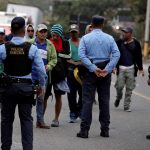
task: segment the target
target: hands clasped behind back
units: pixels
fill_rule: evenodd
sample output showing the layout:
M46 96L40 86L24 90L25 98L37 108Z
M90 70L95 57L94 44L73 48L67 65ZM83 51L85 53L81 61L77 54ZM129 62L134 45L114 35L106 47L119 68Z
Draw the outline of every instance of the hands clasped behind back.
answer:
M97 77L106 77L108 73L105 69L96 68L95 72L93 73L95 73Z

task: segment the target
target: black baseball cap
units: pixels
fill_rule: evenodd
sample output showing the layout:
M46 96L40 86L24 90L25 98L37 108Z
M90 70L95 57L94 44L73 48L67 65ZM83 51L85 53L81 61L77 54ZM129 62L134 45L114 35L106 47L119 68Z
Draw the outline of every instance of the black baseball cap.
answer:
M133 31L134 30L130 27L126 27L124 28L120 31L127 33L132 33Z
M105 19L103 16L95 15L92 17L92 23L95 24L100 24L104 23Z
M11 28L16 29L20 29L24 27L25 27L25 19L22 17L17 17L13 18L13 20L11 22Z

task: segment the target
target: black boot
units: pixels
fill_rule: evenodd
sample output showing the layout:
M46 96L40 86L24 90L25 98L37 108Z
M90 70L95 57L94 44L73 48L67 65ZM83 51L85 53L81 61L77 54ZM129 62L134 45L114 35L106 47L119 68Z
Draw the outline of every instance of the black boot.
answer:
M108 138L106 137L109 137L109 131L105 131L101 130L100 136Z
M88 131L79 131L81 132L77 133L77 137L84 138L88 138Z
M150 135L148 135L147 134L146 139L150 140Z
M119 106L120 100L117 100L114 102L114 106L117 107Z

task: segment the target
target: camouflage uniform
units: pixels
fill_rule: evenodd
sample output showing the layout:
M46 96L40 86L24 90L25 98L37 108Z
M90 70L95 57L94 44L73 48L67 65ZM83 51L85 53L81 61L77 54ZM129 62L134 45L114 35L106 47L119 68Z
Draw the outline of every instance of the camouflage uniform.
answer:
M129 68L131 69L120 69L119 72L119 76L118 74L117 79L115 85L116 90L117 94L116 99L118 100L122 99L123 93L123 89L126 84L126 89L124 101L124 108L128 109L129 107L130 109L131 98L132 92L136 85L136 81L134 75L134 68Z

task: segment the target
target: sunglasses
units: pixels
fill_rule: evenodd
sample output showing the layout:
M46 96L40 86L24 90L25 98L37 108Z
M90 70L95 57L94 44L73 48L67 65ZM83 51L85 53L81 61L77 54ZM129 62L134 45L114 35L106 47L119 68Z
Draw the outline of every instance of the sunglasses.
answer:
M27 32L34 32L34 30L27 30Z

